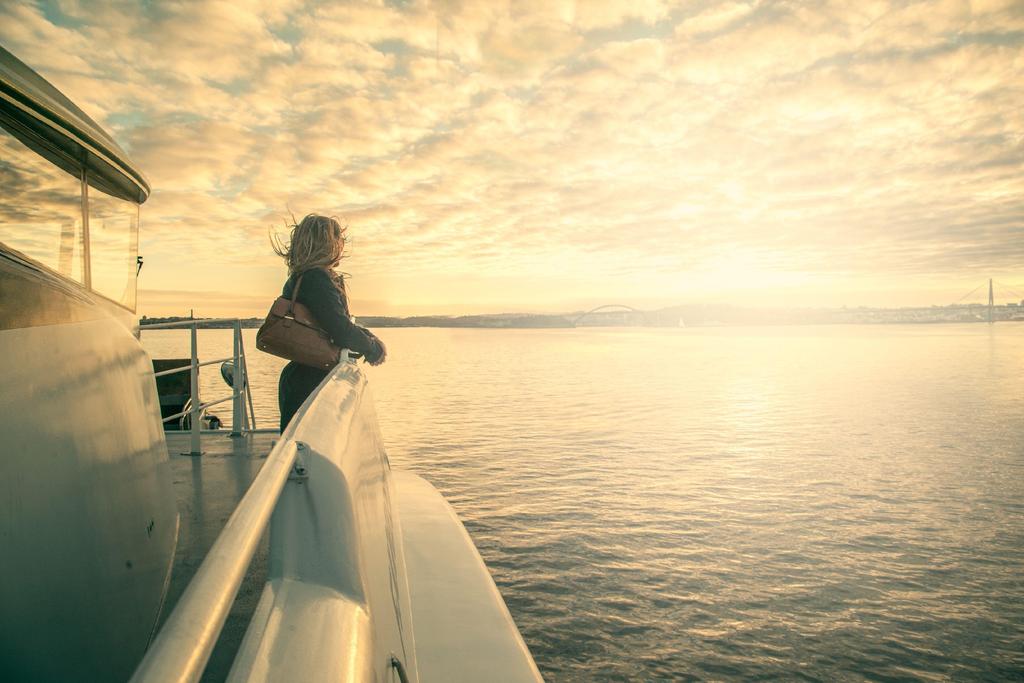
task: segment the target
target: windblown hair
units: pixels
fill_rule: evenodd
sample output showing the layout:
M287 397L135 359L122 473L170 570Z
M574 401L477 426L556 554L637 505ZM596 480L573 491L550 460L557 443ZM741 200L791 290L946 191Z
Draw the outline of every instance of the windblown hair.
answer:
M336 218L313 214L308 214L296 225L293 218L289 237L286 243L277 235L272 235L271 240L274 251L286 261L290 275L318 267L332 268L344 257L347 226L343 226Z

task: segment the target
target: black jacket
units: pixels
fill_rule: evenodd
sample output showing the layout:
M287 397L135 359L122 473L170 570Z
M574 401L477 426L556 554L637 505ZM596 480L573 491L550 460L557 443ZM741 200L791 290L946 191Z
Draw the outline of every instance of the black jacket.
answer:
M357 326L351 321L347 300L342 284L336 284L333 278L324 268L314 268L304 272L296 300L307 307L320 325L330 336L336 346L363 354L367 359L373 361L380 353L380 346L375 336L364 328ZM282 296L291 299L299 275L295 274L288 278L283 288Z

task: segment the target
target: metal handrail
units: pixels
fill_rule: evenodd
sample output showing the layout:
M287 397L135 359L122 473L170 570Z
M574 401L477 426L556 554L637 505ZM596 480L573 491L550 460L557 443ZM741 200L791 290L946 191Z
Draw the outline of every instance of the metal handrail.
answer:
M203 410L209 407L223 403L230 400L234 400L234 395L230 395L213 401L205 402L200 404L199 409Z
M400 683L409 683L409 679L403 663L393 653L390 658L390 666L396 670Z
M192 366L189 365L162 371L154 374L154 377L158 377L185 371L190 370ZM228 361L232 361L233 357L224 358L208 361L198 363L197 367L207 366L219 363L223 363Z
M169 422L175 419L183 417L191 412L191 406L180 412L162 419L163 423Z
M190 370L190 392L191 404L185 410L174 415L162 418L162 422L166 423L190 413L191 455L201 455L201 414L211 406L233 400L232 436L255 430L255 417L248 377L244 346L241 333L241 320L237 318L219 318L215 319L193 319L168 323L140 324L140 330L180 328L190 328L191 346L191 359L189 365L164 370L154 373L154 377L160 377ZM230 357L200 362L197 353L197 330L199 325L212 322L221 323L232 322L234 340L234 355ZM198 376L199 368L232 360L235 368L235 378L232 384L233 391L229 397L204 403L200 399Z
M193 402L191 397L189 397L184 406L184 410L179 414L165 420L166 423L175 417L179 417L178 424L178 431L185 431L185 421L186 415L191 421L192 413L192 408ZM200 412L200 422L202 419L202 415Z
M154 373L154 377L159 377L177 373L189 370L191 370L191 363L190 365L182 366Z
M140 324L140 329L165 329L203 325L211 323L217 323L236 322L241 319L236 318L213 318L209 319L192 319L180 321L164 323L154 323Z
M199 680L216 642L245 573L286 481L304 444L285 438L277 443L206 557L192 580L131 678L131 683L191 683Z
M212 401L199 404L198 410L200 412L212 406L220 404L235 399L234 395L230 395L226 397ZM162 422L168 422L174 419L182 417L194 411L189 407L180 412L162 419Z

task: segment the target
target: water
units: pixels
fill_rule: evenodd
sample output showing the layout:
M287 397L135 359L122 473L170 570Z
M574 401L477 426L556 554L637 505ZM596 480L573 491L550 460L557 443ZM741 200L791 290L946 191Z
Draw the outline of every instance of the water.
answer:
M494 330L381 329L390 361L368 371L392 465L420 473L443 491L464 520L548 681L729 679L1021 679L1024 670L1024 324L993 325L664 329ZM277 360L255 351L253 331L246 338L260 426L275 425ZM187 348L186 332L144 332L144 342L158 355ZM230 331L201 331L201 353L230 355ZM207 397L225 393L215 371L202 384Z

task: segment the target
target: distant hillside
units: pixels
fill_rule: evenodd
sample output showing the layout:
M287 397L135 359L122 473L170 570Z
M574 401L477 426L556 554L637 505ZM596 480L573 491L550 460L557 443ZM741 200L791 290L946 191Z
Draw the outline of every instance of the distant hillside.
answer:
M400 327L484 328L564 328L573 326L571 318L561 315L529 314L491 314L487 315L452 316L423 316L401 317L379 316L359 316L356 321L360 325L373 328ZM141 325L183 322L190 321L188 317L144 317L139 320ZM198 322L198 329L220 329L233 327L233 322L211 319L207 322L200 318ZM241 319L242 328L259 328L263 322L262 318Z
M402 318L379 316L358 316L358 324L371 328L386 327L427 327L450 328L562 328L573 327L572 321L564 315L524 314L490 314L488 315L442 316L415 316Z
M161 317L154 317L142 316L139 321L141 326L160 324L184 322L193 320L192 318L179 316ZM233 320L227 320L196 318L198 329L227 329L233 327ZM243 318L240 325L244 328L259 328L264 322L264 318Z
M414 316L408 317L358 316L357 324L372 328L405 327L523 329L590 327L693 327L741 325L750 326L818 324L897 324L920 323L983 322L988 320L988 306L976 304L944 306L893 308L760 308L713 304L696 304L669 307L651 311L619 310L584 313L550 314L518 314L514 313L452 316ZM992 313L993 321L1024 321L1024 302L994 306ZM141 318L141 325L188 321L186 317ZM198 319L198 328L231 328L232 322ZM244 328L258 328L263 322L263 318L247 318L240 321Z

